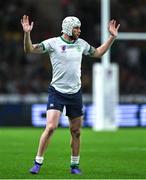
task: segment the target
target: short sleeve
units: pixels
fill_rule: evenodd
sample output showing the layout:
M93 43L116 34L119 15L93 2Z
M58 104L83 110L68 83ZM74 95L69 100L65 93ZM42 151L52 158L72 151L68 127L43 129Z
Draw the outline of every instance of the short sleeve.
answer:
M51 40L52 39L48 39L43 41L40 43L44 46L43 47L44 52L52 52L53 50L51 43L52 45Z
M94 54L95 50L96 49L85 41L84 42L84 39L82 43L85 45L83 45L84 49L83 54L86 55L92 56Z

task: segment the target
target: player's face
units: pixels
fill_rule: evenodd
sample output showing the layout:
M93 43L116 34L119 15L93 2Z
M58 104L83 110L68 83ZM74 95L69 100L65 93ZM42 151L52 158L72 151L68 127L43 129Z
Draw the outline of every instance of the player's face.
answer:
M74 39L78 39L80 35L81 31L80 27L74 27L72 31L72 35Z

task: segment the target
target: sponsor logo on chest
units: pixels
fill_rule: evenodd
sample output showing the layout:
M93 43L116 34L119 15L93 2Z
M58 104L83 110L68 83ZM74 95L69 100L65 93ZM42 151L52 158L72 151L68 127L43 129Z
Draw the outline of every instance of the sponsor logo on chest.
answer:
M66 53L67 52L67 48L68 49L76 50L77 52L81 52L81 46L79 45L67 47L66 45L64 45L60 46L61 49L61 53Z

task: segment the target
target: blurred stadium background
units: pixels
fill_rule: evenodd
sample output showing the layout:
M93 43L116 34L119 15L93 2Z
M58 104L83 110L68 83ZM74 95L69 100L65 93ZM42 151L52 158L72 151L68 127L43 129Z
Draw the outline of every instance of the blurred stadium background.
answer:
M27 173L29 168L32 164L32 160L35 154L42 128L32 128L35 127L44 127L46 119L45 115L48 85L51 80L51 66L47 55L36 55L32 54L26 55L23 50L23 33L20 21L21 17L25 14L29 15L34 23L34 28L32 34L32 41L35 43L51 37L60 35L61 29L61 23L64 18L69 15L73 15L78 16L82 23L81 32L81 37L94 46L99 46L101 43L101 0L22 0L4 1L0 0L0 5L0 178L12 179L31 178L33 177ZM124 179L146 178L146 165L145 161L146 153L145 143L146 111L146 42L142 40L116 40L111 48L110 59L112 63L117 63L119 67L119 99L118 110L116 116L118 124L119 130L115 132L95 132L91 130L96 116L92 101L93 92L92 90L93 82L92 77L93 65L98 61L88 57L83 57L82 68L82 83L84 107L85 112L83 126L89 128L83 128L82 147L81 151L82 157L81 165L85 173L81 176L76 178ZM54 135L52 143L46 156L48 163L44 163L41 174L32 178L45 179L54 178L73 179L74 177L68 173L69 162L70 160L69 133L68 128L58 128L58 130ZM145 0L110 0L110 17L116 19L121 25L120 32L146 32L146 11ZM64 127L68 126L67 120L63 115L60 120L60 127ZM97 63L102 63L100 58ZM58 150L59 146L63 151Z
M34 28L32 34L32 41L35 43L51 37L60 35L62 19L69 15L74 15L80 18L82 25L82 32L81 37L96 47L101 44L101 17L100 0L30 0L14 0L12 1L8 0L6 1L0 1L0 31L1 35L0 42L0 126L33 126L31 125L43 126L45 119L45 104L47 100L47 91L49 83L51 80L51 68L48 56L44 55L26 55L23 51L23 33L20 22L21 17L25 14L29 15L34 23ZM117 114L118 124L119 127L129 127L146 126L146 69L146 50L145 41L139 40L130 40L122 41L115 41L111 49L110 61L118 64L120 73L119 78L119 91L120 95L119 102L120 113ZM120 0L111 0L110 3L111 18L116 19L121 25L120 32L146 32L146 25L145 21L146 17L146 9L144 0L130 0L126 1ZM92 107L92 65L98 61L88 57L83 57L82 70L83 98L85 106L85 110L84 125L91 127L94 120L94 111ZM59 126L68 126L63 117ZM99 64L102 60L98 60ZM33 121L40 121L39 123Z

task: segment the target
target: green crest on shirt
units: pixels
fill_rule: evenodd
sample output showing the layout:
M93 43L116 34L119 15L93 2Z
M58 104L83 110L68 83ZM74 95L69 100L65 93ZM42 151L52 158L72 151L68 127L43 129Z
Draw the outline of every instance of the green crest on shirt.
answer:
M77 51L79 51L80 53L81 49L80 45L75 46L77 47Z

